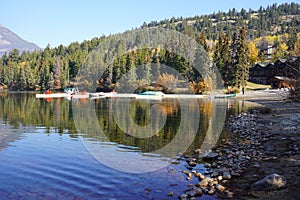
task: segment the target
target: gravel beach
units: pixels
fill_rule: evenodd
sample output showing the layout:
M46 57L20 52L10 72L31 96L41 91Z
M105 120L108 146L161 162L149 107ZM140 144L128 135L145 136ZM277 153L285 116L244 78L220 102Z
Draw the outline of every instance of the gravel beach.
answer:
M262 106L248 110L248 112L229 117L227 122L226 129L230 136L212 149L213 150L205 155L201 154L196 158L187 160L187 162L192 168L197 162L203 163L207 170L202 174L196 171L182 170L187 176L187 181L193 177L199 178L199 183L179 197L181 199L193 199L200 197L204 194L212 195L216 195L217 198L226 199L230 198L235 199L298 199L300 192L300 107L300 103L290 101L286 99L288 92L283 90L265 90L263 91L246 91L244 95L238 94L236 98L260 104Z
M240 94L238 98L247 100L261 104L264 107L252 110L254 127L253 132L249 139L254 139L257 145L253 150L257 156L251 157L240 177L226 183L225 185L229 190L233 192L234 199L299 199L300 189L300 102L293 102L285 99L287 94L285 91L276 90L272 91L261 91L260 94L265 93L265 96L256 96L256 92L248 92L247 97L241 97ZM280 175L286 178L286 185L281 188L270 190L266 187L259 190L254 190L252 186L254 182L262 179L266 176L275 173ZM232 133L233 137L241 143L245 138L239 136L239 131L235 130L238 134ZM235 122L231 120L231 128ZM252 114L247 113L247 116Z

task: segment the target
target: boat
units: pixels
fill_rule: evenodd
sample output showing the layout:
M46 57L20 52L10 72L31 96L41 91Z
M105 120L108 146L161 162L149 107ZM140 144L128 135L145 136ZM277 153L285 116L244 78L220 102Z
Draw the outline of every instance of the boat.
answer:
M69 87L70 88L65 88L64 91L66 94L70 94L70 95L74 94L79 93L79 90L77 88Z
M36 94L36 98L69 98L67 99L76 98L74 99L83 98L88 98L91 96L88 93L84 92L78 92L80 91L76 88L66 88L65 90L64 88L64 93L53 93L49 90L42 94Z
M91 100L97 99L104 98L106 97L104 92L100 92L96 93L90 93L89 96Z
M78 92L80 93L72 94L71 97L73 99L79 99L88 98L91 96L85 92Z
M135 99L144 100L142 99L149 100L162 100L162 98L166 95L162 92L154 91L144 91L146 92L142 92L138 93L135 97L137 98Z
M223 95L216 95L210 97L212 98L232 98L236 97L236 94L225 94Z
M65 93L53 93L49 94L43 93L45 94L36 94L36 98L61 98L70 96L69 94Z
M91 98L96 97L105 97L105 93L103 92L98 92L96 93L90 93L90 97L93 97Z

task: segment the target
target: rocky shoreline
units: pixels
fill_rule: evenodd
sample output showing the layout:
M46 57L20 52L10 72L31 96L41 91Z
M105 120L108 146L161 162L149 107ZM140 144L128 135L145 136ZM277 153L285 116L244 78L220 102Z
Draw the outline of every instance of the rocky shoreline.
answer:
M183 194L179 196L179 199L196 199L204 194L209 195L214 195L218 198L225 199L231 198L236 199L296 199L299 197L300 187L300 104L293 102L283 100L281 95L280 98L251 99L251 101L262 104L263 107L250 110L246 113L242 113L238 115L229 117L226 128L230 133L229 138L223 141L205 155L201 154L197 157L185 159L192 170L182 170L188 180L195 178L199 179L198 183L194 185ZM192 169L198 163L204 163L206 170L203 174Z
M247 167L238 179L235 179L225 185L228 189L234 193L235 199L298 199L300 191L300 133L300 103L293 102L281 99L275 100L255 100L264 106L262 109L257 109L257 112L255 116L255 126L254 137L258 144L258 148L252 151L258 152L258 156L251 157L247 166ZM278 187L273 188L265 187L258 189L256 188L254 183L272 174L278 174L282 176L286 179L286 185L281 185L285 180L277 181Z

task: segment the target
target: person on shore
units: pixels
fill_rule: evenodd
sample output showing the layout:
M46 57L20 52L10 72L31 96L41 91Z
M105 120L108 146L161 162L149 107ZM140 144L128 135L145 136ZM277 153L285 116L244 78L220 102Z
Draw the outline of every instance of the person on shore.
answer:
M244 94L245 90L244 92L244 87L242 87L242 92L243 96Z

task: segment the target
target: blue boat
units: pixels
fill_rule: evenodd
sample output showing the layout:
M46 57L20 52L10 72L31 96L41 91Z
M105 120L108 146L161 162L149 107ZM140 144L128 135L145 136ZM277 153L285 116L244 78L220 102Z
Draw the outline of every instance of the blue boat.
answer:
M136 95L136 99L146 99L161 100L164 96L165 94L163 92L153 91L144 91L146 92L141 92Z
M236 97L236 94L225 94L223 95L215 95L211 97L213 98L232 98Z

